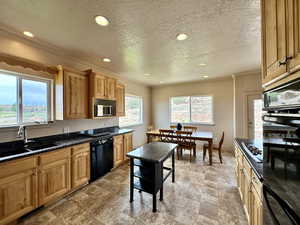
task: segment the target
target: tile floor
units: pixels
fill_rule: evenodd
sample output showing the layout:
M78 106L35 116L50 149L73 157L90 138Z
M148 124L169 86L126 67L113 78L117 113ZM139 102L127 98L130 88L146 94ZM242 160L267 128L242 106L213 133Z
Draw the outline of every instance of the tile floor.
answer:
M247 225L246 219L239 196L234 175L234 159L232 155L228 153L223 155L224 161L223 165L219 163L217 155L214 155L214 162L213 166L209 166L207 161L203 163L201 151L197 150L197 160L191 163L188 161L188 152L183 160L176 160L176 182L173 184L170 177L165 183L164 190L164 202L158 201L158 213L152 213L152 200L151 195L135 191L133 204L129 204L129 167L125 165L108 174L104 177L67 197L51 206L42 209L22 219L18 224L27 225L155 225ZM170 165L170 160L165 163Z

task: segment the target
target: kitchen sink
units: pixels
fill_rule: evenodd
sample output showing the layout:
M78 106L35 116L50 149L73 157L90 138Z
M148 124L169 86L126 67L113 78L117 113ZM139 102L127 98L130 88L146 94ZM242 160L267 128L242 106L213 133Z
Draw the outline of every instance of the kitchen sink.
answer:
M26 150L31 151L36 151L45 149L55 147L58 145L51 143L32 143L25 147Z

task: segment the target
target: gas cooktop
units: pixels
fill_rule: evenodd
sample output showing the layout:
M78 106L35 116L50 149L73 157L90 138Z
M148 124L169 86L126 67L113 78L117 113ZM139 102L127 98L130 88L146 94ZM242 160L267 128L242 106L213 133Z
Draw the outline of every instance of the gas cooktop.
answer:
M243 141L242 144L245 150L252 159L259 163L262 163L263 161L263 148L262 141L258 140L253 140L255 141Z

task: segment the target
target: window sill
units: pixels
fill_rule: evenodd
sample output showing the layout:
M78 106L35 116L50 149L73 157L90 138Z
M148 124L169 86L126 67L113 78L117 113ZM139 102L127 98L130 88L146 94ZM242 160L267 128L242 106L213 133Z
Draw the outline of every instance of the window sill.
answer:
M190 125L197 125L210 126L214 126L217 124L213 123L191 123L193 122L189 123L185 123L175 122L171 122L172 125L177 125L179 123L183 125L184 126L185 125L189 126Z
M137 127L138 126L142 126L143 124L144 123L139 123L137 124L128 125L124 126L120 126L121 129L130 128Z

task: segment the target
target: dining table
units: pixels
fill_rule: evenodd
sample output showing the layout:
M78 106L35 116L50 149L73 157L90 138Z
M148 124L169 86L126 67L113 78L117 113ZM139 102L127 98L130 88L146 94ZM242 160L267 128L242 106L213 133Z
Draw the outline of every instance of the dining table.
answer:
M194 131L192 134L192 135L186 137L187 139L191 139L195 141L201 141L206 142L208 143L209 161L209 165L212 165L212 157L213 143L214 135L213 137L213 132L207 131ZM152 142L153 138L157 137L161 138L162 136L167 137L175 141L172 142L176 144L176 139L173 134L163 134L159 132L159 129L155 130L154 130L146 132L147 138L147 143L148 143Z

